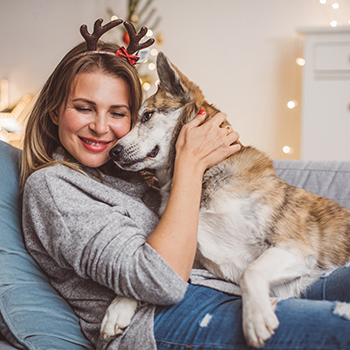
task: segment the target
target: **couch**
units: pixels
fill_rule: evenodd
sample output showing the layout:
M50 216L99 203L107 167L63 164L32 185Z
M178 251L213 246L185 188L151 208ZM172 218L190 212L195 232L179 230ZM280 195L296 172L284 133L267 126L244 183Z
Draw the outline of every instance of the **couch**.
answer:
M19 190L19 170L21 151L8 144L0 141L0 287L0 350L18 349L41 350L57 349L68 350L94 350L90 342L85 338L80 329L78 319L64 299L52 288L47 277L27 252L24 246L21 229L21 204ZM313 162L293 160L276 160L274 164L278 175L292 185L304 188L312 192L332 199L350 209L350 162Z

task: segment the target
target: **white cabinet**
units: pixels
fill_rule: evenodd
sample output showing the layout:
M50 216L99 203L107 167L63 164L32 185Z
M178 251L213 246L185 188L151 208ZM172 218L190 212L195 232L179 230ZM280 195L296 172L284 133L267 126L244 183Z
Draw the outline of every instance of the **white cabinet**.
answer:
M297 31L304 33L304 56L306 63L303 69L303 87L301 135L301 160L345 160L350 161L350 27L336 28L329 28L302 28Z

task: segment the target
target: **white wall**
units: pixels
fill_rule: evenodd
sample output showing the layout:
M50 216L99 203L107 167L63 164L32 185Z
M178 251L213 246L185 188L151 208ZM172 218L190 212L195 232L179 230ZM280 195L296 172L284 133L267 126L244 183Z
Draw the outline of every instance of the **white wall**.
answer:
M243 143L257 146L275 158L299 158L301 74L303 69L295 64L295 59L302 54L302 38L296 31L297 27L328 25L333 11L322 5L316 0L155 0L153 4L162 19L159 29L164 36L164 43L160 48L187 76L201 87L207 99L228 114L229 120L240 133ZM109 6L122 18L126 16L127 0L0 0L0 79L9 79L11 99L13 104L24 94L37 92L63 55L81 40L78 27L84 22L91 28L93 21L99 17L109 20L106 10ZM299 100L299 105L293 110L286 109L287 100ZM285 155L281 150L286 143L294 149L294 154ZM349 4L349 0L337 0L341 6Z
M16 103L25 93L36 93L41 87L48 76L65 53L81 40L78 28L79 24L85 21L92 21L95 17L95 1L89 0L0 0L0 78L9 80L11 103Z

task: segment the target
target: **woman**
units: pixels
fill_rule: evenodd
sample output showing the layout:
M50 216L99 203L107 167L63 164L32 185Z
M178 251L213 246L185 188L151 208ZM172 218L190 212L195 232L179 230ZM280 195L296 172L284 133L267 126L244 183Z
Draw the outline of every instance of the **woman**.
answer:
M247 349L241 327L241 298L189 282L195 252L202 177L205 170L239 150L239 146L233 143L238 139L238 134L219 127L226 117L221 113L201 126L206 114L202 112L182 129L177 143L173 184L167 207L161 220L142 201L148 186L140 174L129 174L116 170L110 160L109 151L119 139L129 132L141 103L141 88L136 69L131 65L128 55L114 56L121 49L116 45L98 41L93 49L80 44L66 55L47 81L29 118L25 136L22 173L24 187L23 204L23 228L27 249L50 278L51 283L70 304L80 319L84 334L99 349L181 349L194 347L198 349ZM266 343L266 348L315 348L346 348L350 343L350 335L334 337L333 331L344 332L349 323L331 313L333 303L299 300L288 300L278 303L277 314L282 323L274 336ZM123 335L112 339L100 340L100 325L108 306L116 295L132 297L143 302ZM230 284L214 279L204 271L198 273L218 290L230 291ZM306 335L305 318L309 318Z

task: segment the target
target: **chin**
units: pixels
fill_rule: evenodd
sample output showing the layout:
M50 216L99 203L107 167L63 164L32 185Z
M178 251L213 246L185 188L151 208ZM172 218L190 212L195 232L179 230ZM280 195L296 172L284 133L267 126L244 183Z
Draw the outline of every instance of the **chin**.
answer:
M77 160L83 165L92 168L97 168L102 166L107 163L110 159L110 158L105 159L105 158L103 159L85 159Z

